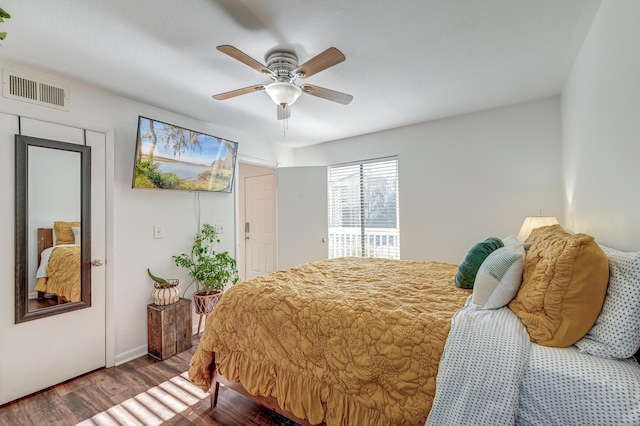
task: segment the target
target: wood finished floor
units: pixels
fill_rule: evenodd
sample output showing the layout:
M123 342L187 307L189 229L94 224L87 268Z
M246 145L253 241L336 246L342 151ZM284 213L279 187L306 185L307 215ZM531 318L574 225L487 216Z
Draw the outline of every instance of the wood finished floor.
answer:
M28 304L28 312L32 312L38 309L45 308L50 306L54 306L58 304L56 297L51 297L49 298L45 297L38 299L29 299Z
M148 356L144 356L119 366L107 369L103 368L49 388L7 404L0 406L0 426L37 425L64 426L77 424L84 421L83 425L117 425L130 426L136 422L121 420L110 423L101 423L97 419L86 421L118 404L127 407L132 398L145 392L187 371L189 366L189 361L194 352L199 341L195 335L192 348L164 361L158 361ZM250 425L265 426L280 425L293 426L295 423L259 405L228 388L221 388L217 407L210 411L208 395L183 411L164 421L159 418L167 418L167 409L163 407L164 416L146 416L134 413L140 425L198 425L231 426Z

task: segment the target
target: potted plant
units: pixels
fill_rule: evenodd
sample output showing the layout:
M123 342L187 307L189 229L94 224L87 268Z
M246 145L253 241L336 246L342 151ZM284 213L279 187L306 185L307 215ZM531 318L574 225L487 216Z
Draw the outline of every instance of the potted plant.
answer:
M11 17L10 14L9 14L1 8L0 9L0 23L5 21L4 20L4 19L8 19ZM0 40L4 40L6 37L7 33L3 31L1 32L0 33Z
M192 244L190 253L184 253L173 257L177 266L186 268L196 284L196 290L194 294L194 301L196 312L201 315L208 315L214 308L226 284L230 282L234 285L239 279L235 258L231 257L227 251L221 252L216 252L214 246L220 243L215 227L209 224L203 224L201 231L197 233Z

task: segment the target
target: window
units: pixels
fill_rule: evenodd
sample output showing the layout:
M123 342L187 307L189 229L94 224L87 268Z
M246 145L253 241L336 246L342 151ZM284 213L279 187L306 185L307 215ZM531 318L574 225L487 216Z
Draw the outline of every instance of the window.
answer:
M328 180L329 228L329 258L352 256L400 259L398 180L398 162L396 158L379 160L329 167Z

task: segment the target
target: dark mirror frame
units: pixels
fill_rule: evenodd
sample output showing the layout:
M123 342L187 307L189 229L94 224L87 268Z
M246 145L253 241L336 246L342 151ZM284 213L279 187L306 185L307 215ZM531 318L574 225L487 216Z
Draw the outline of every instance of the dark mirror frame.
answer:
M87 146L20 135L15 135L15 262L15 324L80 309L91 307L91 154L91 147ZM29 241L28 229L29 217L28 195L29 185L28 179L29 171L29 161L28 150L29 146L39 147L80 153L81 159L81 249L81 301L65 303L36 310L29 313L28 304L29 292L27 288L28 254L30 243L36 245L36 241Z

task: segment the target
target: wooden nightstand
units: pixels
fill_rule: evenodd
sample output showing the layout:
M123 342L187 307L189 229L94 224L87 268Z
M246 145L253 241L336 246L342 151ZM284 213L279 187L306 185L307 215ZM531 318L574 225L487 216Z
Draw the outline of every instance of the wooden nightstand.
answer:
M159 306L152 303L147 306L148 326L148 354L156 359L163 360L177 354L192 347L192 319L191 300L180 298L179 301L173 304L164 306Z

